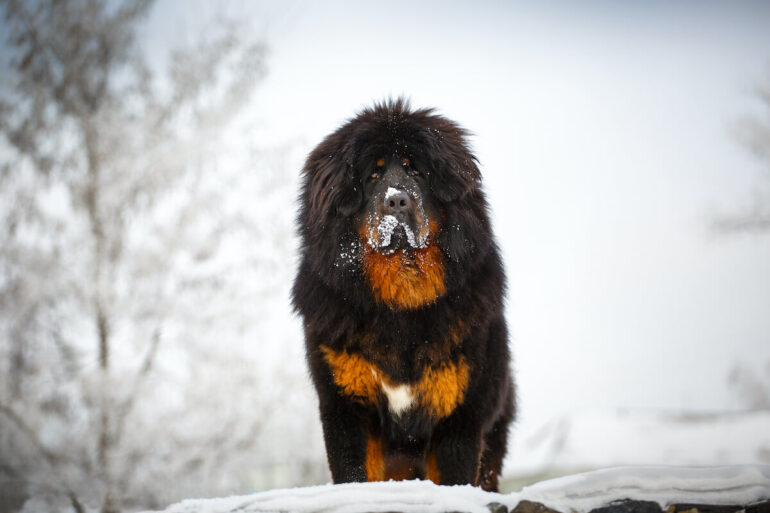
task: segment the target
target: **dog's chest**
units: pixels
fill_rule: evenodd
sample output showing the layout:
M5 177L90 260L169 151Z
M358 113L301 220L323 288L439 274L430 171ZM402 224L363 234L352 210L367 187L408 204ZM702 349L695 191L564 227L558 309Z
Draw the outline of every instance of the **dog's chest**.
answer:
M414 409L424 410L436 421L448 416L463 400L469 379L470 369L464 357L460 355L433 365L426 365L417 380L406 382L394 380L379 367L357 352L336 351L326 346L321 346L321 350L340 393L362 403L374 406L387 404L387 410L396 417Z
M413 385L402 383L395 385L390 385L384 381L380 381L380 386L387 402L388 410L394 415L399 416L411 409L414 403L416 393Z

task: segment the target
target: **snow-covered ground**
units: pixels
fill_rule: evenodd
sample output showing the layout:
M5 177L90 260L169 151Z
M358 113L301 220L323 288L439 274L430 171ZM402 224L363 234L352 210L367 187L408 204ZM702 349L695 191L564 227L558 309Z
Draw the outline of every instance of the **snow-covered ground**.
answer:
M770 465L737 465L718 467L676 467L652 466L612 468L545 481L526 488L518 493L504 495L485 492L472 486L445 487L424 481L357 483L277 490L247 495L216 499L187 500L167 508L166 513L295 512L315 512L342 513L395 511L422 513L452 511L488 513L487 504L494 502L503 503L511 510L522 500L536 501L559 511L586 512L619 499L642 500L656 502L664 508L671 504L700 504L747 505L770 498Z

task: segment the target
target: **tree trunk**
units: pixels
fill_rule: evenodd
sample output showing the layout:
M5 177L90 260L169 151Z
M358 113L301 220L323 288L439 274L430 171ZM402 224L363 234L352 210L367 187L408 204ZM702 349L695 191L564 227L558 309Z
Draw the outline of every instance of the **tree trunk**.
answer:
M88 216L94 241L93 295L95 319L97 332L98 357L101 380L98 437L96 451L99 478L104 488L104 497L101 509L101 513L118 513L119 509L115 501L114 486L111 473L110 454L113 450L111 432L112 423L111 406L108 395L110 368L110 338L111 334L108 314L106 310L103 292L108 281L104 275L108 267L107 238L102 220L102 213L100 209L101 176L101 166L98 143L98 136L93 125L91 113L86 113L81 120L87 158L88 180L84 196Z

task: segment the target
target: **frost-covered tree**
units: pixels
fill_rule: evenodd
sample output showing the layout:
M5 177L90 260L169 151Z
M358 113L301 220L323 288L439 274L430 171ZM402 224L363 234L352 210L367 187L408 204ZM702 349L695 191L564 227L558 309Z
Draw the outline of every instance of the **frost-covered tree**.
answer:
M758 186L749 205L740 213L720 217L714 224L715 229L724 232L754 232L765 233L770 231L770 79L756 88L756 97L763 112L762 115L744 118L735 127L735 135L741 143L758 158L763 165L764 169L763 183Z
M734 392L737 400L745 407L750 410L770 410L770 361L767 361L761 369L756 369L744 362L738 362L732 368L728 378L730 386Z
M275 294L290 245L286 232L290 217L277 217L270 200L288 183L270 162L232 129L264 71L264 45L238 36L237 26L220 24L203 34L198 44L169 54L167 72L159 73L150 65L136 40L136 29L151 8L151 0L103 2L99 0L21 1L2 1L4 44L0 74L0 458L0 490L24 487L25 493L52 508L111 511L160 506L189 492L199 496L236 490L254 469L253 453L266 421L279 403L290 404L279 370L266 377L258 346L232 352L228 347L243 345L260 321L258 303Z

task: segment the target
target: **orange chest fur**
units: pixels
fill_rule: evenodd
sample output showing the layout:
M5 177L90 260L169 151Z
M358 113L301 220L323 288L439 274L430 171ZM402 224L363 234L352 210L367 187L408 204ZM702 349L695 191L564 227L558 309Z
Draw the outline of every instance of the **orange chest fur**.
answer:
M444 258L438 246L431 244L422 248L405 251L398 250L388 254L379 253L364 242L363 259L363 270L376 300L383 303L396 310L413 309L434 302L446 292ZM359 234L362 240L376 239L377 230L365 224ZM428 222L428 233L435 233L439 227L436 222Z
M436 421L448 416L463 400L468 385L470 370L465 358L461 356L455 361L443 362L433 367L426 367L419 380L409 383L396 382L390 378L377 366L359 354L333 350L326 346L321 346L324 358L331 370L334 381L341 393L365 404L376 404L381 401L387 401L388 409L397 416L410 409L423 409Z

